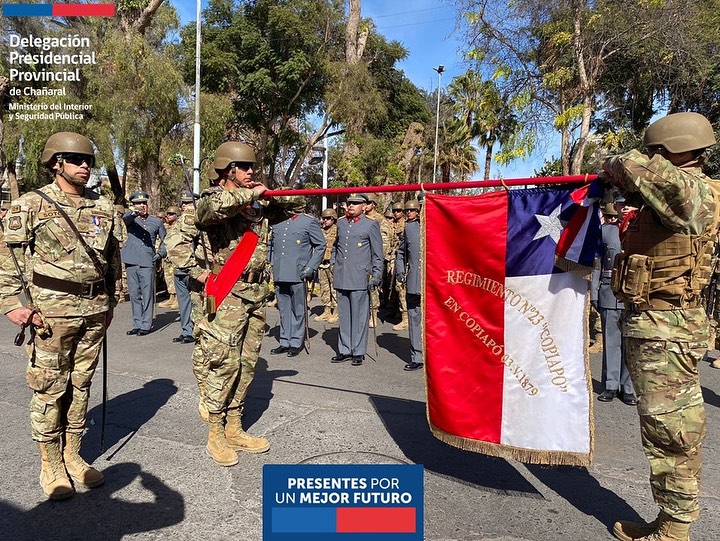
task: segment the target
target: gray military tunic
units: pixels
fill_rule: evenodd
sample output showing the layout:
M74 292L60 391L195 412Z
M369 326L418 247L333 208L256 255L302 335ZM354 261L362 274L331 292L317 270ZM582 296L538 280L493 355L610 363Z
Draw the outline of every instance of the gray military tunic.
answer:
M166 256L166 249L164 243L166 232L162 221L154 216L148 215L145 220L135 213L129 212L123 215L123 220L127 227L127 240L121 250L122 261L126 267L128 287L132 311L133 329L150 331L152 323L152 308L154 300L155 268L155 262L157 258ZM158 236L161 240L157 255L155 251L155 243Z
M410 350L411 354L410 361L416 363L422 363L422 324L421 301L421 245L420 224L419 220L406 222L403 239L397 252L395 264L396 272L396 279L398 283L402 282L406 283L406 294L409 325Z
M622 251L618 224L608 223L602 225L602 252L600 260L600 269L593 270L591 286L591 300L597 301L598 311L600 315L603 340L602 382L605 390L616 391L621 390L625 396L634 396L635 394L629 371L623 358L623 342L619 322L624 307L623 303L618 301L611 289L611 282L612 270L616 254Z
M361 215L354 218L340 218L337 223L338 231L330 261L335 265L333 284L337 292L339 323L338 353L342 355L363 356L367 348L369 313L370 306L369 301L368 282L370 277L379 284L382 277L383 265L383 247L379 224L375 221Z
M326 246L326 242L319 224L316 219L306 214L298 214L272 227L272 245L270 259L272 266L275 291L280 318L280 331L279 342L282 347L298 348L302 346L305 336L306 301L304 284L300 274L306 267L316 272L322 260Z

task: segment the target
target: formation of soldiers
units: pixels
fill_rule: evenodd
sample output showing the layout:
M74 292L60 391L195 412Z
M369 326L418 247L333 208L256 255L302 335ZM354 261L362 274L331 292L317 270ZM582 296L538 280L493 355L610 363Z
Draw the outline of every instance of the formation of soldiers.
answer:
M96 488L105 481L102 473L84 461L79 453L86 422L90 384L100 357L101 347L122 287L121 246L133 305L133 336L149 333L147 270L167 255L183 324L179 342L196 343L191 359L199 390L199 413L208 426L207 454L220 466L236 465L239 452L262 453L271 448L268 439L245 433L242 421L244 405L265 334L267 301L273 281L281 320L280 344L270 353L297 356L307 336L307 282L319 272L324 309L319 319L339 324L338 351L330 362L362 366L367 349L368 329L376 325L380 304L390 308L395 294L402 321L395 328L409 327L411 349L406 371L422 368L419 201L392 204L389 217L376 212L377 200L365 194L350 194L344 210L325 209L321 225L305 212L306 201L301 196L266 195L268 187L254 180L255 152L245 143L229 141L217 148L210 188L198 196L183 192L179 208L167 213L170 232L147 216L147 193L135 192L130 197L133 208L124 213L105 198L85 188L95 161L93 144L81 134L60 131L47 140L41 159L54 181L21 197L0 212L4 242L0 246L0 304L8 319L21 328L15 343L21 346L30 332L27 382L33 393L30 407L32 435L40 449L42 489L51 500L72 497L75 484ZM700 447L707 431L697 367L710 341L710 327L701 295L715 270L714 257L720 229L720 186L700 171L708 149L716 140L708 119L696 113L675 113L654 122L644 134L644 153L635 150L605 160L602 178L636 206L637 212L619 226L620 251L607 275L613 295L625 305L619 321L625 358L632 379L642 431L642 443L650 465L652 494L660 509L657 519L647 524L618 520L612 531L621 540L688 541L690 525L699 517Z

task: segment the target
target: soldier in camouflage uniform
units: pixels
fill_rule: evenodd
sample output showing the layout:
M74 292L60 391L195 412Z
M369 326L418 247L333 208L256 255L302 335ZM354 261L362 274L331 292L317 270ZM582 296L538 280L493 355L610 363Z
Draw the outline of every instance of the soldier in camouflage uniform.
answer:
M391 254L391 266L394 272L395 263L397 251L403 242L406 223L406 219L403 214L408 210L402 202L397 202L392 204L393 220L393 248ZM407 302L406 283L395 279L395 287L398 297L398 305L400 313L401 321L397 324L393 326L393 330L403 330L408 328L408 313Z
M336 294L333 289L333 268L330 263L333 245L337 236L337 221L338 217L337 212L333 209L325 209L321 214L321 227L324 238L327 244L323 259L318 270L318 280L320 287L320 295L324 308L323 313L314 318L317 321L326 321L329 323L337 323L338 319Z
M86 463L79 454L86 419L91 381L97 365L105 331L111 322L117 299L115 292L120 269L118 243L113 234L115 212L112 202L85 188L94 164L93 144L85 137L73 132L60 132L49 136L40 161L54 174L54 182L14 200L9 213L5 233L6 246L0 265L0 303L9 320L18 325L30 323L39 328L33 334L26 380L33 393L30 405L32 436L39 444L41 459L40 485L50 499L66 499L74 494L73 483L95 488L104 482L103 474ZM22 305L20 298L22 286L15 267L17 262L23 275L28 276L33 304ZM60 209L66 214L77 230L70 226ZM33 267L25 268L25 256Z
M376 194L367 194L368 202L365 206L364 211L366 217L377 222L380 227L384 264L384 268L387 268L389 260L390 254L389 250L393 244L394 231L382 214L377 212L378 200ZM380 305L380 283L378 286L373 288L370 300L371 304L371 311L376 312ZM376 318L371 317L369 321L369 327L374 327Z
M207 233L213 262L213 273L228 272L227 260L239 244L244 249L255 233L258 237L251 256L244 269L238 269L239 277L232 290L213 313L207 313L198 326L200 330L199 346L208 364L204 398L208 411L209 432L207 452L221 466L232 466L238 462L237 450L255 453L266 452L270 446L268 439L247 434L242 427L242 410L249 386L252 381L265 329L265 305L269 290L269 277L267 255L270 225L286 219L291 215L282 204L291 207L299 198L285 197L272 199L267 205L258 201L268 188L251 179L256 155L248 145L237 142L227 142L220 145L216 151L215 168L220 176L219 185L204 192L197 205L196 222L199 228ZM205 281L206 277L201 275L200 280Z
M164 277L169 297L166 301L158 304L159 307L175 309L179 309L178 301L174 277L174 264L166 258L161 263ZM164 218L164 224L166 232L166 236L178 227L178 217L180 213L180 209L174 205L167 208Z
M701 168L707 148L715 144L713 129L706 118L696 113L670 114L650 125L644 136L645 155L635 150L606 160L603 167L614 185L627 197L638 196L643 199L638 212L622 238L622 257L617 258L613 274L613 292L626 304L621 323L625 346L625 357L637 394L643 447L650 464L650 482L653 496L660 509L659 516L648 525L621 521L614 524L614 535L621 540L688 541L691 523L699 517L699 475L701 467L701 445L706 433L705 413L697 366L707 347L709 327L700 292L709 280L711 259L720 221L720 183L703 175Z

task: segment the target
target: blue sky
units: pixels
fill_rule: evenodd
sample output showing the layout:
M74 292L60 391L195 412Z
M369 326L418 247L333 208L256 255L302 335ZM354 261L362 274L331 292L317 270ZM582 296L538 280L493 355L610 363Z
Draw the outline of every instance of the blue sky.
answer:
M443 64L445 70L442 76L442 85L444 89L455 76L462 74L466 69L463 59L464 44L461 31L457 27L457 14L453 2L446 0L407 0L400 2L381 0L361 0L361 16L373 19L376 25L376 31L390 40L399 41L408 51L408 56L398 66L415 85L428 91L437 92L438 74L433 68ZM498 173L506 178L531 176L534 168L539 168L542 163L542 156L534 156L527 162L518 161L503 169L494 163L492 176L496 177ZM191 0L169 0L177 10L183 23L195 20L195 2ZM479 165L484 164L484 154L478 156ZM481 178L482 171L475 173L474 178ZM203 7L207 6L207 0L203 0Z

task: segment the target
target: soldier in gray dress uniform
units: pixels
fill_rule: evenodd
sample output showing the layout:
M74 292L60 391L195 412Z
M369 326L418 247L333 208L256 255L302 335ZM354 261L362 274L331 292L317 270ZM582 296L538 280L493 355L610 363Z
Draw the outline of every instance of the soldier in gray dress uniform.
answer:
M369 199L365 194L352 194L347 198L347 214L338 220L338 231L332 254L331 261L335 266L333 284L337 292L339 324L338 354L332 358L331 362L338 363L350 360L354 367L362 364L367 347L370 302L369 291L379 285L382 278L383 266L383 247L379 224L365 216L363 210Z
M305 209L305 201L303 197L292 209L293 215L272 227L272 246L270 258L272 266L275 291L280 318L280 327L279 346L269 352L274 355L286 353L288 357L296 357L302 348L305 337L305 322L307 315L305 281L317 271L324 254L326 243L319 224L315 218L303 213Z
M405 371L414 371L419 369L423 366L422 357L422 333L421 294L421 241L419 216L420 208L418 200L410 200L405 205L406 219L403 238L397 252L395 261L396 279L397 283L405 285L409 326L410 350L410 362L404 366Z
M150 333L152 324L155 289L155 263L166 255L166 248L164 244L166 233L162 220L154 216L148 214L148 194L143 191L132 192L129 199L135 209L122 215L127 228L127 240L121 250L122 261L126 269L129 293L132 311L133 327L125 334L143 336ZM161 240L157 253L155 247L157 237Z
M636 405L637 401L630 374L623 358L622 349L623 340L619 325L620 318L624 307L623 303L618 301L611 289L611 279L615 256L622 250L619 234L618 213L613 203L609 203L603 208L602 241L602 251L600 259L600 268L593 270L591 285L591 302L600 314L603 344L602 382L605 390L598 396L598 400L609 403L618 395L623 402L629 405Z

